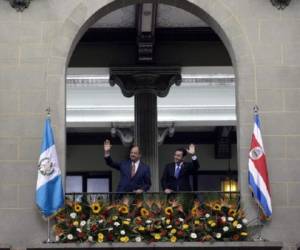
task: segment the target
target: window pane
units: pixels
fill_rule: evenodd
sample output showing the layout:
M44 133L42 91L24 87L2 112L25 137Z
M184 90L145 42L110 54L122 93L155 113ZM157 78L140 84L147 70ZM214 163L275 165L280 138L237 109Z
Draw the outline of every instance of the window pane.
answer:
M107 178L88 178L87 181L87 192L109 192L109 179Z
M83 192L82 187L82 180L83 180L82 176L67 176L66 179L66 193L81 192Z

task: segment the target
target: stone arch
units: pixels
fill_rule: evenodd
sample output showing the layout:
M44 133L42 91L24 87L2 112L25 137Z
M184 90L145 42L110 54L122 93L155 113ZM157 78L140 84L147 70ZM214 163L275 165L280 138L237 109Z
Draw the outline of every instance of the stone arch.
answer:
M247 180L247 165L246 167L248 146L250 135L246 135L243 131L251 124L251 109L256 100L255 60L253 54L248 38L241 25L238 18L229 6L222 0L217 1L205 0L182 0L178 1L170 0L158 0L158 2L174 6L185 10L206 21L220 37L227 49L232 60L236 78L236 94L238 125L237 129L238 143L238 164L240 189L243 197L248 197ZM52 103L56 109L58 114L57 123L61 128L65 128L65 74L67 65L75 47L78 42L90 25L100 18L113 11L119 8L133 4L152 1L148 0L131 0L127 1L119 0L95 1L86 0L80 2L73 10L63 23L60 31L53 41L52 52L51 50L48 67L63 67L62 71L54 77L59 83L59 88L54 91L59 91L57 104ZM63 163L66 150L65 141L65 129L61 129L59 136L58 147L61 152ZM64 172L65 164L61 164ZM60 59L58 64L57 59Z

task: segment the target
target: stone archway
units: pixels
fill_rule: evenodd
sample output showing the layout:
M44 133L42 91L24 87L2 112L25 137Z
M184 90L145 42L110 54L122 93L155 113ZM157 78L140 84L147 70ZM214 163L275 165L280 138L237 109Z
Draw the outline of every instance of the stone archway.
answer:
M256 89L255 68L255 63L253 54L246 34L243 30L238 18L234 14L229 6L226 5L224 1L198 0L184 0L180 1L166 0L161 0L158 2L181 8L199 17L207 22L221 38L227 49L231 57L236 77L236 91L238 126L237 131L238 138L239 176L242 196L244 201L248 200L247 175L247 165L246 167L249 137L244 133L242 133L249 124L251 120L251 107L257 98L255 93ZM58 115L57 120L57 125L62 128L65 128L65 76L66 70L69 60L78 41L92 23L110 12L122 7L132 4L152 1L142 0L120 1L122 0L92 1L85 0L79 3L65 20L57 37L54 38L52 50L49 59L48 67L62 67L63 69L60 73L52 74L48 73L48 78L53 79L56 87L53 91L57 93L56 98L51 105L55 109ZM58 134L58 149L61 153L63 163L66 150L65 139L65 129L61 129ZM62 164L63 172L65 172L65 164Z

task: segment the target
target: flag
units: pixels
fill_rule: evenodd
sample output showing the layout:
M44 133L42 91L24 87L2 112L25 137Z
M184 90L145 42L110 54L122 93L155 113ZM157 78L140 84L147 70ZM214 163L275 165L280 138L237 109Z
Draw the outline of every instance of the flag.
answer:
M266 161L266 156L264 150L260 126L260 119L257 111L254 116L254 126L251 143L249 155L248 170L248 176L249 186L258 205L263 213L264 216L268 219L271 217L272 213L271 195L270 188L268 173Z
M50 117L47 117L45 124L43 135L43 139L41 147L41 153L39 158L38 169L38 173L36 189L36 203L42 214L46 217L53 215L59 208L63 207L64 203L64 194L62 185L62 181L61 172L59 166L55 144L52 130L51 125Z

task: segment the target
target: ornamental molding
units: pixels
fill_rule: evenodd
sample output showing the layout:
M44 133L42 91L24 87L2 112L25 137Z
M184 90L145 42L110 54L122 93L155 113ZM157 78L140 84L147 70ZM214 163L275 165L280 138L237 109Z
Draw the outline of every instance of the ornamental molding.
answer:
M31 0L8 0L12 8L16 9L17 12L23 12L24 9L28 8L31 2Z
M199 87L197 88L206 87L235 87L235 79L234 75L230 74L213 74L211 75L187 75L189 76L182 75L181 87ZM108 76L84 75L67 75L66 81L67 87L72 88L86 88L90 87L109 88L111 87Z

